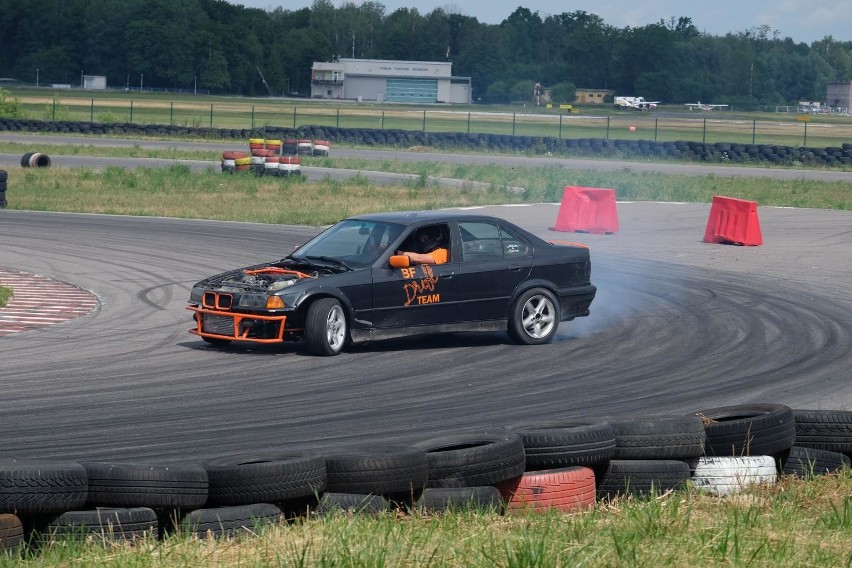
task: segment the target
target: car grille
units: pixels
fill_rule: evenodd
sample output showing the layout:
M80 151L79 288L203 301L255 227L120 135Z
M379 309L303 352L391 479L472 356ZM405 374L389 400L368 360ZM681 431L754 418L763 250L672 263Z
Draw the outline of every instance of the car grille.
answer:
M222 316L209 314L204 314L202 323L204 332L219 335L234 336L234 318L226 316Z

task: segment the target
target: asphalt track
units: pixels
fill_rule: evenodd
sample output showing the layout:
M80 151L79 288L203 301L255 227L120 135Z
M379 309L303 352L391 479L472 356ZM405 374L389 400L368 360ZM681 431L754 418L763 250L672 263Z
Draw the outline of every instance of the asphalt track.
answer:
M559 204L485 208L548 238L581 241L592 247L593 281L600 288L590 316L562 325L555 343L532 347L511 345L504 333L470 334L371 343L330 358L309 357L300 346L211 348L187 333L191 315L183 308L192 282L226 268L277 258L317 231L313 228L217 222L0 210L0 267L46 275L91 290L101 300L98 309L72 321L0 338L0 453L1 457L122 460L189 463L224 454L290 447L315 448L358 443L405 443L468 428L491 429L522 420L688 412L725 404L772 401L802 408L852 408L852 297L848 284L852 268L852 212L758 208L765 245L751 248L701 242L710 206L703 204L618 203L621 228L614 236L551 232Z

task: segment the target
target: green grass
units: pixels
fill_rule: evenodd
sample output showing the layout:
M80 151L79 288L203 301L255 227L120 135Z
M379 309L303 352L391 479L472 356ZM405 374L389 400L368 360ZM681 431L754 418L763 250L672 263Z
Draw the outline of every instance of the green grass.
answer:
M631 498L599 503L590 510L572 512L514 513L503 516L494 513L463 510L445 514L389 513L375 517L340 513L329 517L301 519L260 530L255 534L217 542L174 535L161 541L148 540L134 545L59 540L22 558L0 557L0 565L29 567L92 566L128 568L218 566L261 568L287 566L301 567L474 568L624 567L673 568L688 566L753 566L757 567L848 566L852 560L849 543L852 538L852 477L849 470L807 481L784 477L777 485L756 487L723 499L689 489L638 499Z
M13 295L12 289L4 286L0 286L0 308L5 307Z

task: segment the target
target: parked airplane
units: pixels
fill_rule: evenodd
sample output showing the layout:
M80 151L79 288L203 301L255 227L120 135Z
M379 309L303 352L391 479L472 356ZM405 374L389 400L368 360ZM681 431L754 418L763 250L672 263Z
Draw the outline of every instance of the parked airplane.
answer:
M688 103L684 105L688 107L692 110L696 109L704 111L711 111L717 108L724 108L730 106L726 104L703 104L699 101L696 103Z

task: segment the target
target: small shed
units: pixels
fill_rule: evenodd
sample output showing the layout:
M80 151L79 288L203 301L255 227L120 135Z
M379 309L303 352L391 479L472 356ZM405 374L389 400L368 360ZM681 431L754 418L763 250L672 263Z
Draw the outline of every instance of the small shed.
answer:
M83 75L83 89L88 90L105 90L107 87L106 76L90 75Z

